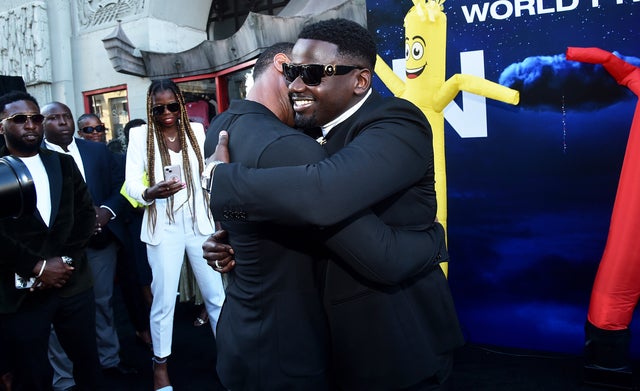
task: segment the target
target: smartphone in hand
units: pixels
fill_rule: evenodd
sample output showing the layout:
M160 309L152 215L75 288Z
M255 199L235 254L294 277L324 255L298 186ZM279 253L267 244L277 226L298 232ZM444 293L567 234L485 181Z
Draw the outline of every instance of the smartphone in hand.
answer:
M178 182L182 182L181 171L181 166L179 165L170 165L164 167L164 178L166 181L170 181L175 178Z

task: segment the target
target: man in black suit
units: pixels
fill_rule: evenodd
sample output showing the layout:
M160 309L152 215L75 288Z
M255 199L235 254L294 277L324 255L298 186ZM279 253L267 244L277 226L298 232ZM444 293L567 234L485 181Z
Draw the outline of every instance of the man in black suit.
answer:
M100 390L101 375L96 344L95 323L95 305L90 272L85 253L85 248L95 226L95 213L88 189L72 158L40 147L43 131L43 118L35 98L22 91L0 96L0 131L4 136L7 145L0 150L2 156L10 154L19 158L26 164L34 180L37 196L37 210L32 214L16 219L0 219L0 241L2 248L0 259L0 330L9 344L8 355L13 359L13 390L47 390L51 388L52 374L47 355L49 337L52 324L74 365L74 372L79 390ZM18 289L17 276L25 280L36 277L30 289Z
M386 224L419 230L434 225L436 206L431 129L421 111L408 101L395 98L383 99L370 89L376 54L375 43L367 30L353 22L341 18L307 25L299 36L292 53L292 63L284 66L297 127L309 129L320 126L323 134L320 140L331 157L316 164L259 170L245 168L238 164L212 164L205 177L213 175L211 207L216 220L269 221L295 225L306 224L329 227L369 206ZM339 261L328 263L326 278L325 295L332 337L333 367L340 389L397 390L445 389L450 386L453 350L462 345L463 340L446 278L436 261L408 278L395 280L391 285L374 284L354 272L353 268ZM388 257L390 268L403 265L405 260L390 253ZM361 242L358 246L365 248L371 243Z
M114 156L103 143L97 143L74 137L75 133L75 125L70 109L64 103L52 102L42 107L42 113L45 117L43 128L44 132L43 147L72 156L85 180L93 201L96 218L94 233L87 246L87 255L94 282L94 292L96 303L96 329L100 362L103 369L109 374L129 374L135 371L121 363L119 354L120 346L114 318L113 302L114 282L119 248L129 240L121 215L125 209L127 201L119 192L124 180L124 172L115 160ZM53 337L51 345L51 357L55 372L56 389L72 387L69 363Z
M269 223L224 222L223 227L230 233L231 243L235 249L237 266L229 276L226 298L220 317L217 330L217 373L225 388L236 390L279 390L283 389L328 390L326 365L327 359L328 330L317 285L314 259L311 252L310 235L303 230L297 230ZM282 44L266 49L258 59L254 68L255 83L245 100L233 101L228 110L216 117L210 126L208 133L229 129L237 136L231 143L230 148L235 160L251 167L269 167L300 164L309 161L318 161L325 157L324 151L310 138L288 127L283 122L293 123L293 112L285 97L286 85L282 75L281 64L287 61L292 44Z

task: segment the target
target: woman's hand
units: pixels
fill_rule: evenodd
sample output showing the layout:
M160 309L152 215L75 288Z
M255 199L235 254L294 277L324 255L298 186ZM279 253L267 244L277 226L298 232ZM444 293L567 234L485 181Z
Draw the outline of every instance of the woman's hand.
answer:
M182 182L174 178L170 180L163 180L158 182L152 186L146 189L144 197L147 201L158 199L165 199L173 195L186 187L186 183Z

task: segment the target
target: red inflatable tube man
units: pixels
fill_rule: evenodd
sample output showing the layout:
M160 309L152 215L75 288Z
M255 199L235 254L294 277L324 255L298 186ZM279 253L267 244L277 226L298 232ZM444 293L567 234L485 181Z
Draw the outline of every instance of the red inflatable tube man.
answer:
M596 364L613 369L625 366L626 357L615 355L627 355L630 336L628 328L636 305L640 296L640 113L640 104L637 103L626 149L613 208L605 250L601 259L592 290L586 325L587 347L588 351L590 341L606 345L592 353ZM596 48L583 48L569 47L566 53L567 60L596 64L601 64L608 73L621 85L625 86L638 96L640 92L640 69L626 62L609 52ZM597 357L602 354L611 357Z

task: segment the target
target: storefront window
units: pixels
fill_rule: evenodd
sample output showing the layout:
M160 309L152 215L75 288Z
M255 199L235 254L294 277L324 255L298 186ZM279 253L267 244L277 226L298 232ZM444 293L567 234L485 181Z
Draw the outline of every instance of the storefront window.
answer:
M192 122L199 122L207 129L211 120L218 112L218 107L216 99L216 89L215 78L207 78L196 80L189 80L176 83L179 87L184 96L187 110L189 117Z
M256 60L251 60L245 63L214 73L174 79L184 96L187 110L189 116L192 121L202 123L206 130L215 115L226 110L231 100L238 99L245 99L248 91L253 84L253 66Z
M127 91L125 86L112 87L114 88L91 91L83 93L85 97L85 109L89 112L97 114L100 118L107 128L106 135L106 140L108 141L114 138L124 138L123 131L125 125L129 120L128 96Z
M245 99L247 92L253 84L253 67L246 69L242 70L232 73L227 76L227 81L229 100L238 99Z

